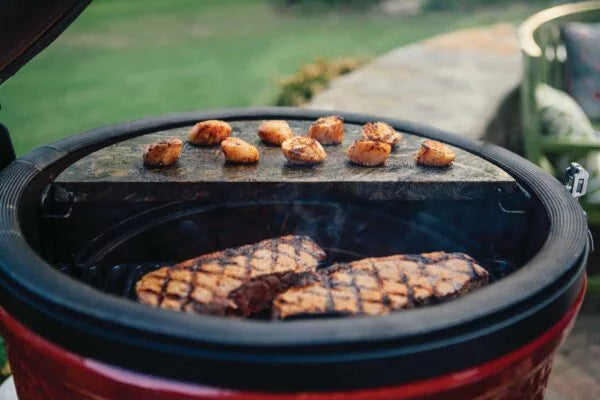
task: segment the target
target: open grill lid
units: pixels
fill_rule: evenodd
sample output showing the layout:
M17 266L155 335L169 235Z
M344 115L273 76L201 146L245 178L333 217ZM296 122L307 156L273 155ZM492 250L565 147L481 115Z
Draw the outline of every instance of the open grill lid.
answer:
M26 63L46 47L68 27L71 23L87 6L92 0L5 0L0 3L0 85L14 74Z

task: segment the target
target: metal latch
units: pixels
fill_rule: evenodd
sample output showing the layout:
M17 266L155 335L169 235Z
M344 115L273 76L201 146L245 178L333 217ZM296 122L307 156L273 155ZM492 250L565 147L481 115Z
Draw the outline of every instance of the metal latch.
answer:
M589 174L587 170L577 163L573 162L566 170L565 175L565 187L571 194L575 198L581 197L586 194L589 178Z
M565 172L565 187L576 200L586 194L589 178L589 172L578 163L572 162ZM594 252L594 240L591 231L587 229L590 252ZM583 211L583 212L587 219L587 214Z

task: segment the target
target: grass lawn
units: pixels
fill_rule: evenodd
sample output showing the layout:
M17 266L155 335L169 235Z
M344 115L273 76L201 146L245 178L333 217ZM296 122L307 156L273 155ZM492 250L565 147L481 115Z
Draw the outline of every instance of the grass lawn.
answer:
M111 123L164 113L208 108L272 104L277 92L277 79L294 71L301 65L319 57L332 58L340 56L372 57L400 45L422 39L441 32L499 21L520 21L532 12L531 8L515 6L466 14L454 13L438 13L409 17L386 16L378 12L345 12L323 15L297 15L278 12L264 0L173 0L96 0L59 39L0 88L0 119L11 131L18 154L23 154L35 147L67 135Z

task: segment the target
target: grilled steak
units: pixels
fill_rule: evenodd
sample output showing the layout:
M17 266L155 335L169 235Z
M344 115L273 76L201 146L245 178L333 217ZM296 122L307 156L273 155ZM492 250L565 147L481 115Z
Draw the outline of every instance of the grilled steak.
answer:
M310 238L301 236L286 236L205 255L179 263L171 267L163 267L145 275L136 283L136 291L139 302L157 307L195 313L203 313L219 315L239 315L246 316L269 307L274 296L295 284L301 283L304 278L314 272L317 266L325 257L324 251Z
M455 298L487 283L489 274L470 257L461 253L452 253L437 252L418 255L395 255L387 257L365 259L345 264L336 264L329 268L319 271L315 280L304 285L291 288L275 297L273 304L274 317L283 319L287 318L321 314L351 315L355 314L382 315L394 310L405 309Z

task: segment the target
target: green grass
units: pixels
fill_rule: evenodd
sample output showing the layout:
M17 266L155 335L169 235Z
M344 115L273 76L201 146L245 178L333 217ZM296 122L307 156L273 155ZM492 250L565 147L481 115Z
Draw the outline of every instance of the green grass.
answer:
M0 337L0 384L5 379L8 374L9 376L9 370L7 367L7 363L8 361L6 351L4 344L4 341L2 337Z
M591 275L593 276L588 276L588 282L587 291L589 295L600 295L600 276L595 276Z
M525 7L507 7L468 14L438 13L403 18L383 15L377 12L348 12L320 15L283 13L274 9L267 1L197 0L99 0L94 2L57 41L0 87L0 120L11 130L17 153L23 154L35 147L67 135L111 123L164 113L208 108L272 104L278 91L277 78L294 72L300 65L318 57L333 58L341 56L372 57L400 45L419 40L440 32L501 21L520 21L533 11Z

